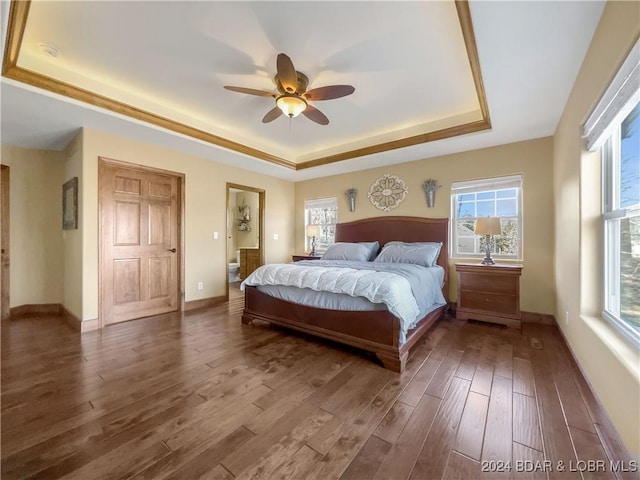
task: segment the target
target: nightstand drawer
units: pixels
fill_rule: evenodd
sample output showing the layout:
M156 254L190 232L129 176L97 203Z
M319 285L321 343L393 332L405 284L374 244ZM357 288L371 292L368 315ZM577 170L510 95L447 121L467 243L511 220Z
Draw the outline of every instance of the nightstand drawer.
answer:
M515 276L495 275L489 275L472 273L460 272L460 281L464 286L465 289L484 292L513 294L517 291L517 287L519 278Z
M513 295L495 294L484 292L461 290L460 292L459 307L463 309L478 310L513 316L519 316L518 303L517 297Z
M458 302L456 314L459 319L464 320L471 319L502 324L519 329L521 316L519 294L519 283L522 267L518 265L502 265L498 264L489 266L478 264L459 263L455 265L459 277L458 290Z

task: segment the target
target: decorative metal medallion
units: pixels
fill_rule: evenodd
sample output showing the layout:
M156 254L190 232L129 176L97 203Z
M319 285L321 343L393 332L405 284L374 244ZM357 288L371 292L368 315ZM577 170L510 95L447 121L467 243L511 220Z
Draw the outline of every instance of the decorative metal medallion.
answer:
M405 198L408 192L405 182L398 177L389 174L385 174L374 182L370 187L368 193L368 197L372 204L377 208L384 211L389 211L399 205Z

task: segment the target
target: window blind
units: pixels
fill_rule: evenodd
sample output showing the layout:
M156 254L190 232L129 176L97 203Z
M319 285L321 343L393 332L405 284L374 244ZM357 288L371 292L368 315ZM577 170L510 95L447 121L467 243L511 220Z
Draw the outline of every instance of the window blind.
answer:
M496 190L514 188L521 188L522 184L522 174L515 175L500 177L496 177L489 179L484 179L456 182L452 182L451 193L453 195L475 193L490 190Z
M308 200L305 200L305 209L323 209L336 208L337 204L337 197L331 197L329 198L324 198Z
M625 117L633 106L640 100L640 40L638 40L625 60L598 103L588 117L583 126L583 136L587 150L592 151L599 149L609 136L614 125L619 124L621 119Z

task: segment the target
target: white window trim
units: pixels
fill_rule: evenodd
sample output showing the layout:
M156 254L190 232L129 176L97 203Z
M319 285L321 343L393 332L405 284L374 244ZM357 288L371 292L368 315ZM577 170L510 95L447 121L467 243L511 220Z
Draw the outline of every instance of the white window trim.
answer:
M308 252L311 250L311 240L306 235L306 227L308 226L307 209L318 208L338 208L338 197L324 197L322 198L304 200L304 210L305 214L304 223L304 230L305 228L304 237L305 251ZM321 247L317 247L316 250L317 253L324 253L325 249ZM336 215L336 225L338 221L338 215Z
M502 255L492 252L492 258L513 261L522 261L523 257L523 231L522 190L523 178L522 174L494 177L456 182L452 182L451 193L451 208L450 241L451 248L449 249L451 257L460 259L469 258L483 258L485 253L472 254L468 253L458 254L456 245L457 237L456 230L458 217L457 216L457 196L462 194L479 192L483 191L515 188L518 189L517 204L518 232L518 251L516 255Z
M602 147L602 223L604 278L602 297L602 317L635 346L640 347L640 334L625 321L621 317L617 308L620 303L620 286L617 280L621 276L619 259L613 255L614 249L610 244L610 242L617 246L620 242L619 231L615 229L614 221L639 215L638 207L626 208L619 208L615 200L619 195L617 188L620 182L616 166L620 156L619 145L613 138L619 138L619 125L611 130L611 134ZM613 286L617 287L614 292ZM611 279L616 279L615 283Z
M640 100L640 39L638 39L599 101L582 126L587 151L601 150L602 174L602 213L603 261L604 267L602 298L602 318L634 345L640 347L640 334L610 308L611 304L619 305L619 292L613 292L609 289L612 285L611 278L620 278L620 268L619 261L612 261L611 249L609 242L613 240L618 246L620 241L608 231L614 220L637 215L636 209L620 208L615 201L618 197L616 189L619 183L618 174L612 167L615 159L619 158L618 143L613 141L614 134L618 139L620 125Z

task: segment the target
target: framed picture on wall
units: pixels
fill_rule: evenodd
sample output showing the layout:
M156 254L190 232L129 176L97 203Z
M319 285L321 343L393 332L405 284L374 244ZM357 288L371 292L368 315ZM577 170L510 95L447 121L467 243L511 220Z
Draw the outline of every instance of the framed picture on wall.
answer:
M63 230L78 229L78 177L74 177L63 184Z

